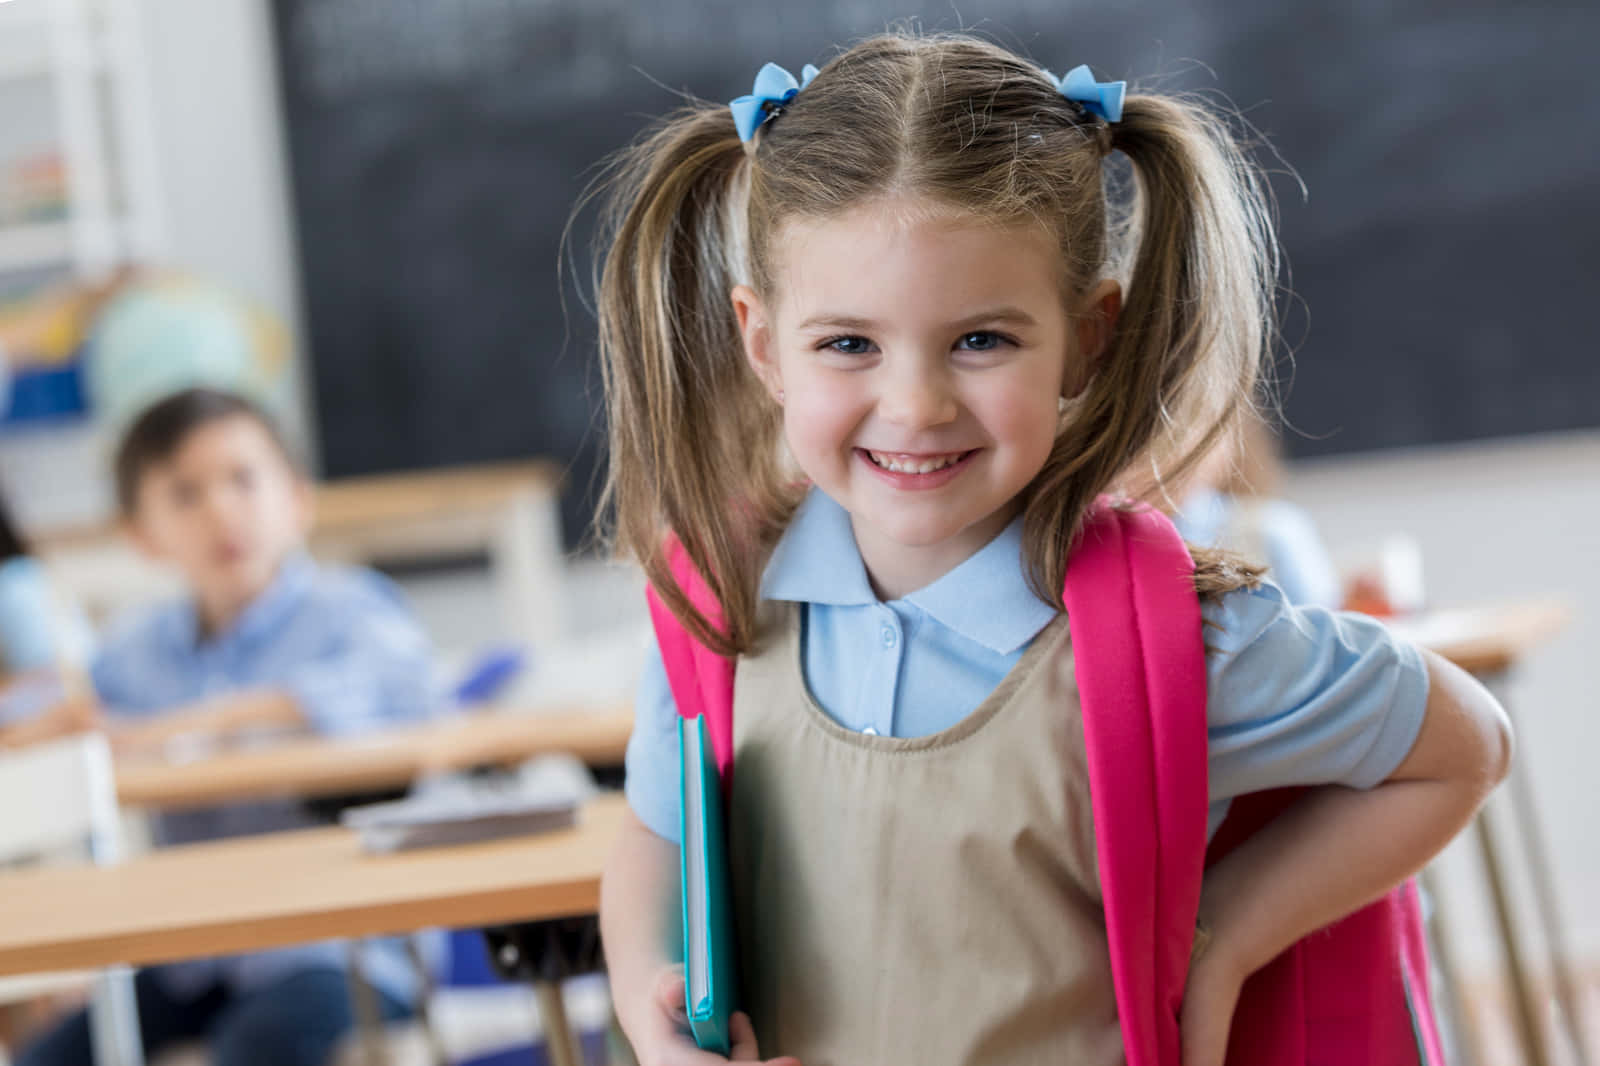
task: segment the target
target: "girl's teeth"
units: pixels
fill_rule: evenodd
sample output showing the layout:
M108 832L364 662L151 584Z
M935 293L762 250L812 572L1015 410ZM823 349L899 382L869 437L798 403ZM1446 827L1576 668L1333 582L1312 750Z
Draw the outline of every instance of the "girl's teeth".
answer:
M889 471L918 474L930 473L950 465L959 460L964 453L958 453L932 458L916 460L898 459L878 453L869 451L869 456L875 464Z

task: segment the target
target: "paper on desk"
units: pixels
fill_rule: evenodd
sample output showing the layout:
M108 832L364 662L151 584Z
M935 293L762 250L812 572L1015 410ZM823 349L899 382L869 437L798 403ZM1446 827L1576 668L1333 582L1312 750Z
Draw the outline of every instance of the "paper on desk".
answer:
M578 807L594 792L586 773L574 777L555 758L540 771L527 768L512 777L475 778L458 776L428 781L402 800L349 808L341 814L341 822L358 833L366 851L381 852L465 843L552 831L575 825Z
M400 801L347 810L342 817L343 823L357 832L365 849L374 852L389 852L414 848L468 843L521 835L537 834L570 827L576 822L577 803L558 804L536 801L503 801L497 804L442 810L411 800Z

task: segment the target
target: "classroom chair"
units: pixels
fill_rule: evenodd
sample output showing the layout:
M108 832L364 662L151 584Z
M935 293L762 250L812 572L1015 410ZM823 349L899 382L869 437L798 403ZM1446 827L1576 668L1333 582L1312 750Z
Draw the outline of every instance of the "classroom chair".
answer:
M376 1060L396 1066L547 1066L565 1061L549 1047L538 994L528 981L508 979L494 972L482 932L461 929L450 934L449 969L429 996L425 1018L390 1025ZM607 1039L610 1005L603 976L597 974L566 981L561 989L565 1007L558 1031L575 1033L583 1066L604 1066L608 1062ZM350 1035L333 1066L371 1066L375 1059L358 1034Z
M22 813L0 819L0 863L20 863L86 849L91 862L107 866L122 860L121 829L110 749L103 734L83 734L0 754L0 810ZM91 986L90 1023L96 1062L104 1066L144 1066L131 968L114 966L98 974L57 974L0 978L0 1002L15 1002L72 987Z

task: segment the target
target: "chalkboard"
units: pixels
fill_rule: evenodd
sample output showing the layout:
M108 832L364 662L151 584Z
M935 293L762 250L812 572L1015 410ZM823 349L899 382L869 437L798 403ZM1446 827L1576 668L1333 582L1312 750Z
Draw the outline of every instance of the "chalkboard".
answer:
M1348 452L1600 425L1600 357L1590 325L1600 273L1600 99L1586 75L1600 31L1600 4L1571 2L1283 4L1277 0L1152 0L1088 4L1035 0L895 5L864 0L778 3L762 0L273 0L323 466L330 476L543 454L569 461L568 534L583 531L603 437L593 322L579 287L558 277L558 245L572 204L599 161L687 92L721 101L745 92L762 61L824 63L835 46L911 16L925 29L976 29L1058 71L1088 61L1101 76L1216 94L1233 102L1278 150L1274 180L1290 267L1283 375L1292 454Z

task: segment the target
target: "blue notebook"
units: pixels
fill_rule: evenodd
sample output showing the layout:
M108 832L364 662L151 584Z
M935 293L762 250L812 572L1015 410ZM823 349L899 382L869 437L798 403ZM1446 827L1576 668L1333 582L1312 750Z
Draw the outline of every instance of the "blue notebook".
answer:
M734 939L723 805L715 757L704 716L679 720L681 780L681 855L686 1007L691 1032L699 1048L727 1055L730 1050L729 1022L735 1007Z

